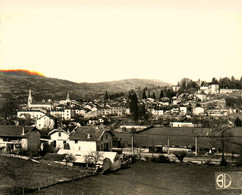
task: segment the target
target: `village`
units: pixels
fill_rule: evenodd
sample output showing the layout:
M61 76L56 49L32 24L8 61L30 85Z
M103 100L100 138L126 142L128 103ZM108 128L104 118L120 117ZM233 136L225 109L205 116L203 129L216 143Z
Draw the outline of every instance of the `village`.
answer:
M30 90L25 104L20 105L10 124L6 124L6 119L2 120L0 128L0 150L2 155L14 157L14 155L24 159L35 161L42 159L66 166L75 166L88 168L102 173L121 169L138 160L158 162L180 162L204 164L204 163L221 164L221 160L230 164L236 164L240 156L241 143L233 143L230 139L230 144L225 148L221 146L227 140L218 141L213 139L214 137L221 138L221 132L227 133L228 128L238 136L242 135L239 131L242 124L240 120L242 112L240 104L228 104L228 98L237 97L241 99L242 93L241 89L220 89L218 84L209 83L200 85L197 91L180 93L180 86L168 86L160 89L160 97L156 99L156 94L144 88L141 95L137 96L134 90L130 91L128 97L110 98L107 90L102 99L95 99L91 101L82 101L72 100L69 92L64 100L44 100L40 102L35 102L34 91ZM136 112L132 105L132 94L136 102ZM216 133L217 128L220 132Z

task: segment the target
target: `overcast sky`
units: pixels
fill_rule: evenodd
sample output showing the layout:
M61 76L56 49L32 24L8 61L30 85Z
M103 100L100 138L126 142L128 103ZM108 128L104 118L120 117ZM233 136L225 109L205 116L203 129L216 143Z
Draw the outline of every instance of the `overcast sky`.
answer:
M185 77L195 80L201 79L209 81L214 77L218 78L235 76L235 78L240 78L242 71L242 0L135 0L95 0L69 1L59 0L54 1L46 0L33 1L15 0L0 0L0 69L26 69L40 72L49 77L60 78L78 82L95 82L134 78L158 79L175 84L181 79Z

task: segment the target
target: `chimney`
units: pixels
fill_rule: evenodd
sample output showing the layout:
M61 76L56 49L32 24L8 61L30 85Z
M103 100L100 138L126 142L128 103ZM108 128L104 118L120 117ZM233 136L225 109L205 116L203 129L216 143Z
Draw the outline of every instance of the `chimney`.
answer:
M25 135L24 131L25 131L24 127L22 127L22 135Z
M87 138L90 139L90 133L88 133Z

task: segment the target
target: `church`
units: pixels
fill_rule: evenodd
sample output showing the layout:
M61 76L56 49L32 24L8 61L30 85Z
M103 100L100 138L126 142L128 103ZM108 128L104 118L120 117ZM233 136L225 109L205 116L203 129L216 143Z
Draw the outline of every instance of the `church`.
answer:
M33 99L31 91L31 90L30 88L29 92L27 105L28 109L36 110L37 109L52 110L53 108L53 104L50 102L37 102L33 103Z

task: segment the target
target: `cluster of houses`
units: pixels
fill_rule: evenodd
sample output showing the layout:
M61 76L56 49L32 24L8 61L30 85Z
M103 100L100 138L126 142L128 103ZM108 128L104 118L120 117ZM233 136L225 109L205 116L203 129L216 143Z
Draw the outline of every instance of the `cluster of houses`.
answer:
M90 120L87 122L90 124L103 124L104 121L103 116L109 116L113 115L120 116L127 114L129 114L129 109L125 101L119 102L113 101L109 101L109 103L89 102L80 103L74 100L71 100L68 93L66 99L55 102L50 101L44 102L33 102L33 98L30 89L28 99L27 106L25 106L20 110L17 111L17 115L18 119L31 119L34 121L36 128L40 130L45 129L53 129L56 121L55 120L57 119L70 121L75 119L77 117L82 117ZM95 120L92 119L95 118Z
M86 155L89 153L97 152L101 152L105 156L110 156L110 155L115 157L117 153L112 151L113 146L116 146L118 140L112 132L103 126L83 126L79 127L77 126L71 131L66 131L59 127L59 128L51 130L39 130L35 127L24 127L16 126L2 125L0 128L0 151L5 151L18 153L19 152L25 150L38 152L46 150L45 145L47 144L60 154L70 154L74 155L76 159L75 162L85 164L85 159L82 155Z
M17 112L17 117L20 119L32 119L36 128L40 130L45 129L53 129L57 119L73 121L78 117L82 117L87 120L87 125L91 125L104 124L106 116L121 116L130 114L129 106L126 98L104 102L99 100L95 100L91 102L79 102L75 100L71 100L68 93L65 100L55 101L56 102L49 101L45 102L34 102L30 89L28 98L27 105ZM234 92L234 89L219 89L219 84L210 84L205 86L200 86L200 89L194 94L185 93L172 97L173 98L164 97L160 99L156 99L148 98L140 100L140 103L144 104L147 110L151 115L155 119L170 117L190 118L193 116L211 116L213 117L226 116L230 113L236 113L238 110L226 107L226 102L225 98L215 98L217 94L221 94ZM176 123L171 123L171 127L177 126ZM179 86L172 90L178 90Z
M226 116L230 113L234 113L238 112L238 110L226 107L226 100L224 97L218 98L217 94L228 94L235 93L241 94L242 90L228 89L219 89L219 84L211 84L206 86L201 86L199 90L195 94L183 93L178 96L174 96L171 99L166 97L160 99L162 100L157 101L151 98L148 98L142 101L147 107L150 113L154 116L181 116L188 115L188 117L194 116Z

